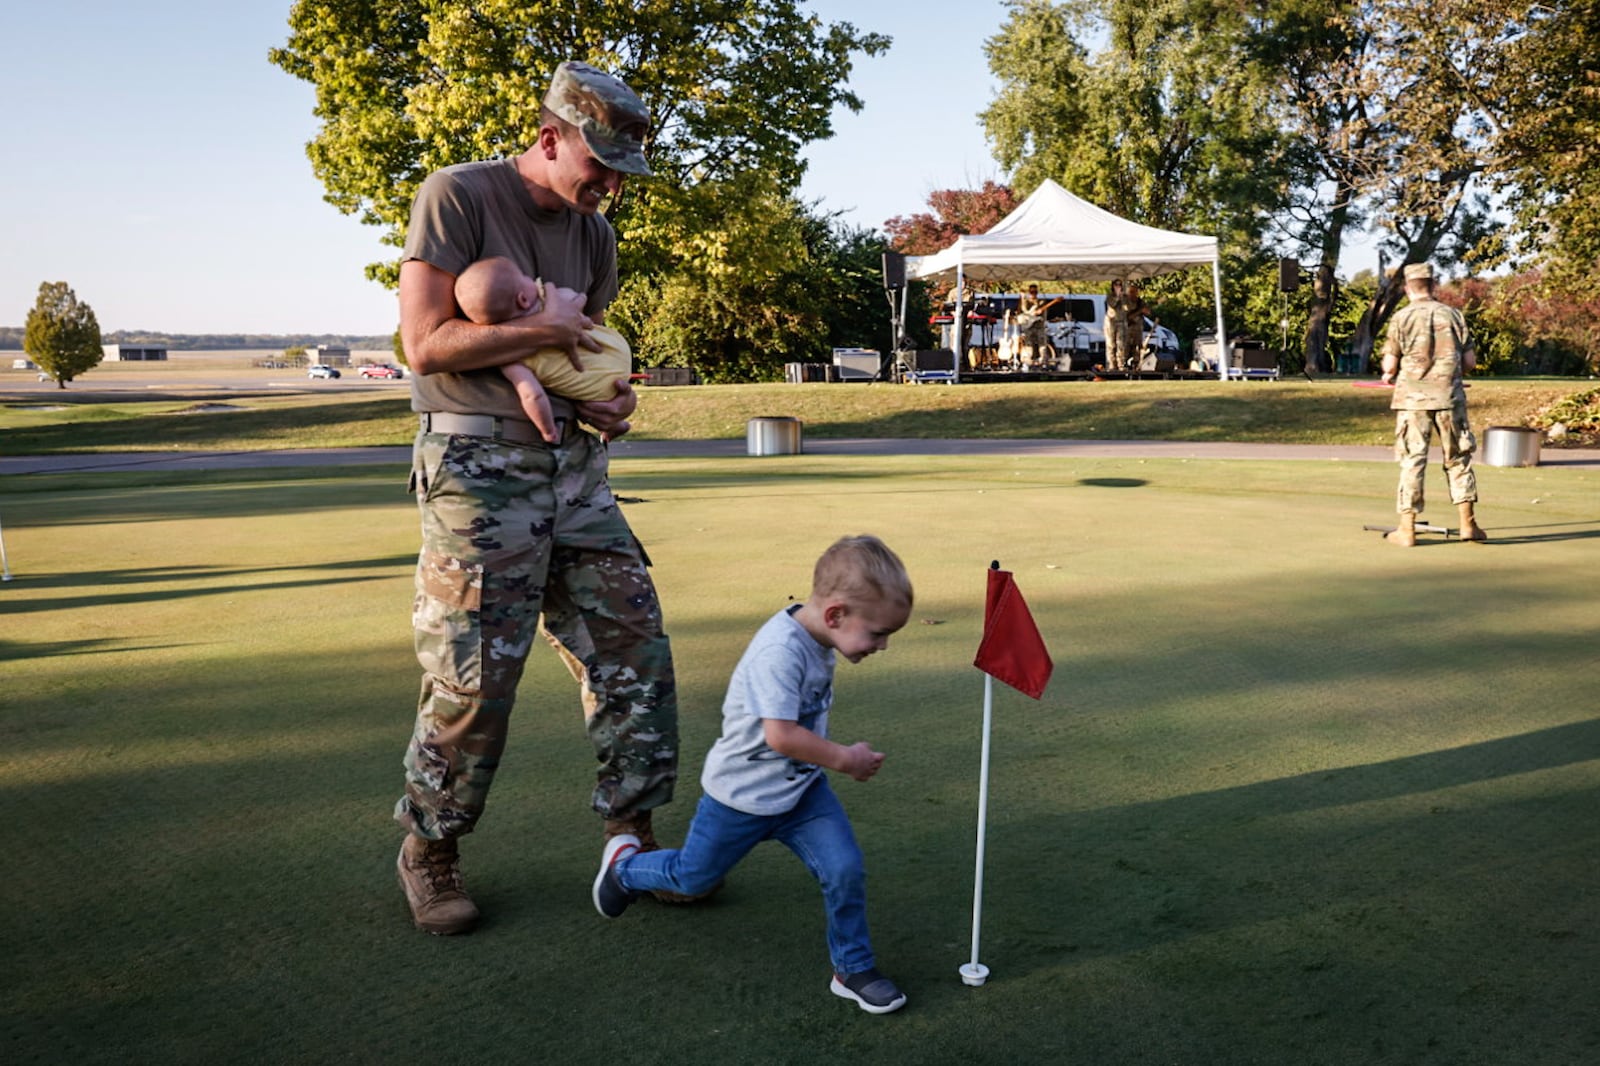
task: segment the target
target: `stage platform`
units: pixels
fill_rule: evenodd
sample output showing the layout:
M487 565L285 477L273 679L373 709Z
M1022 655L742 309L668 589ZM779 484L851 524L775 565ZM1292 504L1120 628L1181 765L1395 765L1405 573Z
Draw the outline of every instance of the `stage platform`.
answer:
M1169 371L1163 371L1025 370L1020 371L1000 370L967 370L962 372L957 383L976 384L998 384L1032 382L1175 380L1218 380L1217 373L1175 368Z

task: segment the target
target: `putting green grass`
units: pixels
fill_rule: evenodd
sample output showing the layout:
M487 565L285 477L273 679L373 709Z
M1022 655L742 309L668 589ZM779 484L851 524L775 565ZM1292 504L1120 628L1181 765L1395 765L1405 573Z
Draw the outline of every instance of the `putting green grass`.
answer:
M811 561L837 534L876 531L905 557L918 591L912 621L884 654L838 669L835 737L873 742L889 759L873 783L836 780L869 860L871 921L880 964L911 996L905 1011L875 1018L830 995L818 893L797 860L775 845L756 850L711 903L675 908L644 901L613 923L596 916L587 897L601 843L575 693L552 654L535 652L489 816L464 846L466 877L487 918L472 936L437 940L411 930L391 867L400 835L390 818L417 687L407 625L417 527L402 468L9 477L0 482L0 515L13 581L0 586L0 786L10 843L0 1058L11 1064L356 1062L629 1063L1588 1063L1600 1056L1600 1015L1594 1008L1600 735L1595 699L1600 627L1600 474L1580 468L1481 469L1488 546L1437 539L1400 551L1360 527L1390 518L1391 463L796 457L619 461L612 480L652 557L678 660L685 756L678 800L657 818L661 837L682 838L730 669L759 622L808 585ZM994 976L974 990L956 976L969 951L982 675L972 668L989 560L1013 570L1057 662L1042 702L997 686L982 959Z

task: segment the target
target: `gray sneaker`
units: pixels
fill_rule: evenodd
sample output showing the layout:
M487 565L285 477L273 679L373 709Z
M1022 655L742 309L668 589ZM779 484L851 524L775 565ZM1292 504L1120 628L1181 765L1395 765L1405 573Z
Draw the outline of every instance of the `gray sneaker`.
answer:
M834 995L855 1001L863 1011L876 1014L883 1014L897 1010L906 1003L908 997L891 981L875 968L848 975L835 974L829 986Z
M621 860L637 853L640 849L640 839L633 834L622 833L611 837L606 842L599 871L593 884L592 897L597 910L605 917L614 918L621 916L638 894L623 888L615 868Z

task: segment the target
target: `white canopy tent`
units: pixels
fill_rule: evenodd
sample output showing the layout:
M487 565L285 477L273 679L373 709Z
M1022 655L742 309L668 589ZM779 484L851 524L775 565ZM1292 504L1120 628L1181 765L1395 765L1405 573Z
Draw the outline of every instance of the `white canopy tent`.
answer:
M1048 178L1015 210L985 234L960 236L952 245L930 256L905 257L906 278L949 282L961 293L968 282L1044 281L1099 281L1146 278L1207 264L1212 266L1219 376L1227 379L1228 347L1222 312L1217 238L1166 231L1126 220L1088 203ZM955 310L956 322L965 322L965 310L959 303ZM962 358L957 352L957 375Z

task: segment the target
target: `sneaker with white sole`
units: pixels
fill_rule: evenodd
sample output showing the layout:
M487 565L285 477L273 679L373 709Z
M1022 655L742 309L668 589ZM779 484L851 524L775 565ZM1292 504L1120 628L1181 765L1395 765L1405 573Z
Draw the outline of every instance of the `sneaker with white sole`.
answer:
M660 846L657 842L653 832L653 818L650 809L625 816L605 819L605 836L609 839L622 834L631 834L639 838L639 853L659 850ZM719 881L704 892L694 895L687 895L664 889L651 890L650 894L658 901L671 904L685 904L703 901L715 894L723 887L724 881Z
M892 981L875 968L848 975L835 974L829 986L834 995L855 1001L863 1011L876 1014L883 1014L897 1010L906 1003L907 997Z
M610 837L606 842L599 871L594 881L592 894L594 903L600 914L611 919L621 916L638 894L623 887L617 874L615 867L621 860L637 853L640 849L640 839L633 834L623 833Z

